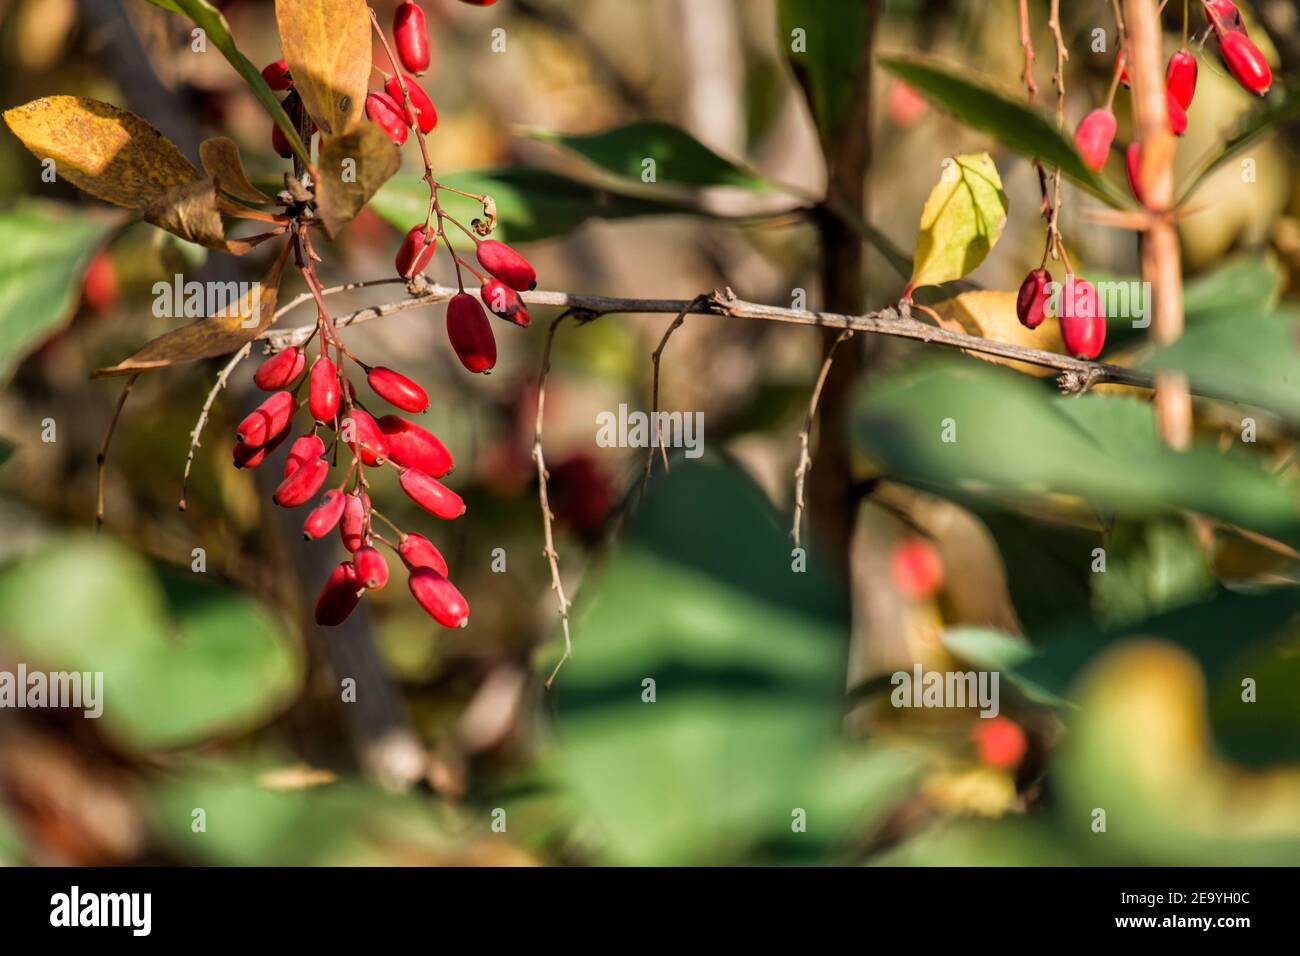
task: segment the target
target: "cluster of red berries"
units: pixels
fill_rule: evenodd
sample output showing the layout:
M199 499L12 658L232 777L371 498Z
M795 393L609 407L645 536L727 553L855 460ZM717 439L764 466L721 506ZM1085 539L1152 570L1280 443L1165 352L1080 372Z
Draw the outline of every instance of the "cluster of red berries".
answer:
M1106 329L1106 318L1101 300L1096 287L1085 279L1069 274L1064 285L1058 290L1059 318L1062 341L1068 353L1079 358L1091 360L1100 355L1105 341ZM1017 315L1023 326L1032 329L1037 328L1046 319L1053 297L1052 276L1045 267L1040 266L1029 273L1021 285L1017 299Z

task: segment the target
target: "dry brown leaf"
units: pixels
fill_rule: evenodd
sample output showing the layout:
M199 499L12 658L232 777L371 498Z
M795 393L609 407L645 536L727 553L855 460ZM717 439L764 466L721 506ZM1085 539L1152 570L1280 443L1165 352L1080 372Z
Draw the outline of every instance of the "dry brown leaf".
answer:
M238 256L246 253L270 236L252 239L231 239L226 237L222 218L223 202L216 183L211 179L201 180L175 187L146 207L144 217L149 222L190 242Z
M366 0L276 0L276 12L282 50L305 109L326 136L346 134L360 121L371 72L371 25Z
M324 138L317 164L320 179L316 191L317 206L326 234L333 239L341 228L353 219L375 193L400 168L400 155L398 149L378 125L366 121L342 137Z
M204 169L223 191L236 199L256 204L273 204L274 200L253 186L247 177L237 145L227 137L214 137L203 142L200 146L200 157Z
M951 331L962 332L990 340L1063 354L1064 348L1057 321L1050 317L1035 330L1026 329L1019 321L1016 312L1017 293L989 290L977 290L963 293L933 307L940 317L942 326ZM971 352L976 357L997 364L1003 364L1022 372L1041 377L1056 375L1055 370L1001 357Z
M264 278L245 293L237 302L214 315L166 333L153 340L118 365L98 370L92 376L98 378L134 373L228 354L256 337L270 325L274 317L282 271L293 243L287 240L279 255Z
M174 188L200 179L200 173L171 141L140 117L107 103L75 96L50 96L5 111L4 117L11 130L36 157L54 159L56 175L99 199L130 208L144 208Z

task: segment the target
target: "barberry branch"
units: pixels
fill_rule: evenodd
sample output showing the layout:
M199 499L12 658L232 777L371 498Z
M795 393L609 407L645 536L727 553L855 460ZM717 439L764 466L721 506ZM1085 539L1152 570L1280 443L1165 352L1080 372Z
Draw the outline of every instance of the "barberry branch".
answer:
M815 422L818 403L838 347L854 334L853 330L845 329L829 348L824 358L811 395L805 420L799 434L800 446L799 460L795 473L794 501L792 527L792 537L796 548L801 547L801 531L802 517L805 504L804 493L806 476L812 464L810 449L811 443L811 433Z
M1023 50L1024 62L1022 73L1022 81L1026 89L1029 103L1033 105L1037 91L1037 85L1034 78L1033 71L1035 56L1029 22L1028 5L1028 0L1019 0L1019 14L1020 42Z
M545 463L542 443L546 381L550 368L551 352L558 327L574 310L565 310L550 324L545 341L538 383L534 438L532 456L536 464L538 477L538 493L544 533L544 552L551 571L551 585L556 594L564 641L564 652L546 682L547 689L551 687L561 667L572 656L572 644L568 614L569 602L565 594L558 564L558 553L554 546L553 525L554 515L549 506L547 481L549 476Z
M129 377L124 386L120 395L97 456L96 528L97 532L102 527L104 520L105 477L107 456L116 427L124 407L135 384L141 373L137 372Z
M651 357L653 367L652 406L651 420L654 428L654 439L649 446L643 482L650 479L656 447L662 452L665 472L669 469L667 452L659 422L659 394L660 372L662 355L672 334L683 325L687 314L693 309L708 301L710 295L702 294L685 305L665 331L657 347Z
M230 376L239 363L251 353L253 342L250 341L237 351L221 370L207 396L191 434L191 438L183 474L181 494L178 504L178 510L185 511L187 507L187 494L188 482L196 452L199 447L202 433L207 423L217 396L227 384Z

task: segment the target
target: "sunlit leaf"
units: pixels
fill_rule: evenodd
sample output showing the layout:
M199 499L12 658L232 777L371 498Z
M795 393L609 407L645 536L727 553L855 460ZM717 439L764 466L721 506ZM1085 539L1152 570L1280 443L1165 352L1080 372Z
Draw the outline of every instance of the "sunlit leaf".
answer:
M863 62L868 46L866 42L869 13L867 4L840 0L778 0L778 48L784 52L806 96L822 143L828 144L844 119L853 94L858 70L868 68Z
M238 199L255 204L272 204L274 200L253 186L247 176L237 145L227 137L214 137L203 142L200 146L200 157L204 169L222 191Z
M922 213L912 276L907 288L939 284L965 277L980 264L999 239L1006 222L1006 199L996 167L988 153L957 155L945 160L940 181L930 193Z
M1038 329L1030 330L1020 323L1016 311L1016 293L990 290L977 290L964 293L932 306L943 321L944 327L994 341L1055 352L1064 352L1058 322L1046 321ZM1027 374L1041 376L1056 374L1051 369L1009 359L972 352L973 356L997 364L1003 364Z
M305 109L326 137L346 134L360 121L371 73L372 25L365 0L276 0L276 14L283 54Z
M400 153L382 129L372 123L365 123L341 137L324 137L317 163L320 178L316 190L317 206L326 232L331 238L364 207L384 183L390 179L400 166Z

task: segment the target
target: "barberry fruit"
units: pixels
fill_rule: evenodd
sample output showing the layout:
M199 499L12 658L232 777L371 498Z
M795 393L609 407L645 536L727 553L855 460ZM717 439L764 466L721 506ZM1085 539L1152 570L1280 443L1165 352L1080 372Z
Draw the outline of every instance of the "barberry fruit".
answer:
M469 606L463 596L447 578L432 568L420 567L411 571L408 584L411 593L424 610L444 627L451 628L465 627L468 623Z
M417 122L422 133L428 134L436 127L438 119L436 110L430 98L420 85L408 77L406 85ZM404 99L401 82L395 75L385 83L385 90L391 99L399 106L401 115L405 117Z
M488 239L478 243L476 254L481 265L494 276L516 291L528 291L536 287L536 274L532 265L521 255L511 247L499 241Z
M943 564L937 551L927 539L920 537L911 537L899 543L893 551L890 562L892 575L899 590L914 600L925 600L932 596L941 586L944 576Z
M423 272L431 260L436 246L436 231L432 228L427 229L421 224L413 227L408 232L396 255L395 266L398 275L404 278L410 278Z
M295 400L293 394L287 391L274 392L241 422L237 429L237 437L241 443L255 447L264 445L283 431L288 424L295 408Z
M116 268L110 255L104 250L100 250L90 261L82 281L82 301L89 311L101 316L111 311L117 302L119 290Z
M1181 136L1187 131L1187 114L1172 92L1166 89L1167 119L1172 132L1177 136Z
M1167 65L1166 78L1166 88L1185 112L1189 108L1194 96L1198 73L1198 64L1193 54L1185 48L1172 55Z
M261 70L261 75L273 91L284 91L289 89L292 83L286 60L282 58L269 64Z
M481 305L468 293L460 292L449 301L447 311L447 330L449 340L458 358L467 370L474 373L488 372L496 363L496 343L488 318Z
M448 520L456 519L465 513L466 508L462 498L439 481L417 469L403 468L400 473L399 482L402 488L415 503L433 515Z
M1016 309L1019 320L1026 328L1035 329L1043 322L1046 315L1046 307L1050 297L1049 288L1052 278L1047 269L1041 267L1031 271L1026 277L1018 292Z
M422 567L431 568L443 576L448 576L448 566L442 555L429 539L417 533L407 533L399 542L399 554L406 566L412 570Z
M387 584L389 573L387 563L380 552L369 545L360 548L356 551L353 560L359 582L368 589L381 589Z
M1023 731L1018 724L1006 717L1000 715L995 717L978 719L971 735L974 741L981 762L988 766L1002 770L1010 770L1017 766L1023 757L1027 748L1026 739Z
M1135 141L1127 147L1125 155L1125 164L1128 183L1133 194L1140 204L1145 205L1144 193L1141 184L1141 145Z
M392 405L405 411L413 413L423 413L429 408L429 399L424 389L410 379L391 369L384 367L375 367L368 371L367 380L374 391Z
M284 388L297 378L305 366L306 356L298 347L289 347L265 360L259 367L254 376L254 383L263 391L275 391Z
M234 447L234 464L236 468L251 468L256 467L262 463L268 455L272 454L287 437L291 431L287 427L268 442L260 446L250 446L237 441Z
M388 449L386 440L372 416L361 408L354 408L348 417L342 422L343 436L349 446L367 467L375 467L388 458Z
M430 60L424 11L415 3L408 0L399 5L395 13L393 30L398 56L407 71L420 75L427 70Z
M272 129L272 147L276 154L283 158L287 159L293 157L293 151L286 136L278 124L273 124Z
M1086 280L1070 277L1062 294L1060 323L1063 342L1068 353L1082 359L1095 359L1100 353L1104 344L1106 332L1105 315L1095 286Z
M530 322L530 315L522 300L516 291L497 278L490 278L481 285L480 294L484 303L492 313L522 327L527 327Z
M324 458L314 458L304 464L283 480L272 497L275 503L283 507L296 507L305 503L317 493L324 482L329 470L329 464Z
M366 541L365 531L371 507L369 495L362 491L348 495L340 522L340 535L346 550L355 553Z
M1086 166L1095 172L1100 170L1105 164L1117 127L1116 118L1110 110L1105 108L1091 110L1080 122L1075 133L1075 145Z
M1239 32L1244 34L1249 33L1239 10L1231 0L1208 0L1205 4L1205 12L1216 33L1221 39L1225 32Z
M435 435L416 424L395 415L386 415L376 421L386 440L389 458L397 465L416 469L436 478L441 478L452 470L454 459L443 444Z
M309 390L308 407L313 418L320 422L331 422L336 417L340 400L340 389L337 370L333 362L327 357L322 355L313 363L309 376Z
M340 489L331 489L322 496L317 506L309 514L304 523L304 537L310 540L317 540L330 532L340 521L346 502L346 497Z
M325 450L324 442L320 437L314 434L300 436L291 446L284 466L284 477L288 477L294 471L310 460L321 457Z
M320 593L315 606L315 620L319 626L336 626L344 622L357 606L362 588L357 576L356 569L351 561L345 561L335 567Z
M1258 48L1244 33L1228 32L1220 36L1220 50L1226 65L1239 84L1249 92L1262 96L1270 90L1272 79L1271 68Z
M387 93L376 91L368 94L366 99L365 110L367 117L381 127L395 145L403 146L408 138L408 129L403 117L403 109Z

